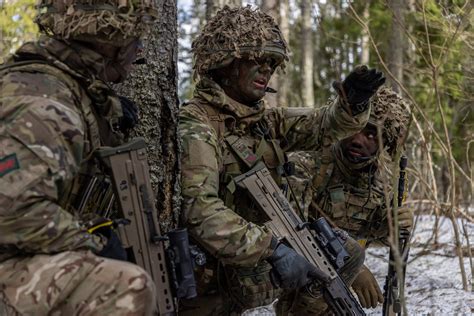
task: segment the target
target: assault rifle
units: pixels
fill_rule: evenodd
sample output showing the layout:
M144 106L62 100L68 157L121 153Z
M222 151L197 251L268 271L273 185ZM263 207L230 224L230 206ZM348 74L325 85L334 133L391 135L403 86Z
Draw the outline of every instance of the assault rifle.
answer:
M401 308L399 280L402 282L402 286L404 286L406 270L406 264L408 259L410 232L405 229L400 229L398 238L399 240L399 253L402 257L402 275L399 279L397 275L395 261L394 249L390 246L389 264L388 271L384 287L384 293L383 314L384 316L393 315L401 315ZM403 155L400 158L399 168L400 166L398 186L398 194L397 199L398 207L402 206L405 197L406 177L406 169L408 161L407 157Z
M205 255L194 246L190 246L186 229L178 229L171 231L165 236L161 234L152 190L146 153L146 144L143 138L137 138L122 146L99 149L96 154L111 175L115 198L119 213L116 220L119 237L130 261L142 267L151 275L157 290L157 308L160 315L176 315L174 295L178 298L191 298L196 296L196 283L194 278L193 269L194 264L201 265L205 263ZM170 246L165 250L164 241L169 241Z
M247 190L251 197L267 216L269 220L265 224L278 239L286 243L329 277L330 281L326 284L322 284L323 288L323 294L327 303L337 315L365 315L364 311L357 300L352 294L347 286L337 272L338 268L343 265L344 257L349 256L342 246L337 244L333 231L324 219L317 221L314 226L303 222L293 209L266 167L264 163L259 163L251 170L234 179L237 188ZM316 238L309 230L310 225L316 229ZM311 291L311 286L307 289Z

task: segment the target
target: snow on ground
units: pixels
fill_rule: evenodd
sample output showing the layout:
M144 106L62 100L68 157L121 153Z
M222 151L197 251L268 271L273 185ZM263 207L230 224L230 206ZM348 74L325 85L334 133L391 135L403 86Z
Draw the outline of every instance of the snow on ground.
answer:
M434 223L434 216L422 215L417 217L416 226L412 241L413 245L410 250L409 261L406 274L406 293L408 314L434 316L443 315L474 315L474 302L473 279L469 258L464 257L464 264L469 290L465 292L462 288L462 282L460 268L460 263L455 251L455 240L451 222L448 218L442 217L439 222L438 239L439 246L434 247L431 239ZM388 248L369 248L366 254L366 264L375 275L382 290L384 284L388 266ZM267 315L274 315L272 307L268 306L245 312L244 316ZM471 249L474 249L474 224L466 223ZM366 309L367 315L382 315L382 305L374 309ZM463 231L460 220L458 221L461 236ZM467 244L465 238L461 238L464 248Z

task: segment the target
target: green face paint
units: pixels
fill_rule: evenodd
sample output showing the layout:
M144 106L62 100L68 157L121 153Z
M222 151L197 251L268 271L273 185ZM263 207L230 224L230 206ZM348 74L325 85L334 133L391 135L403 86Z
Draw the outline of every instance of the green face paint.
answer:
M270 53L266 53L262 57L255 60L243 59L237 59L231 66L231 75L227 78L226 83L223 87L227 95L239 102L243 104L250 105L262 99L265 95L267 86L275 70L282 61L281 55Z

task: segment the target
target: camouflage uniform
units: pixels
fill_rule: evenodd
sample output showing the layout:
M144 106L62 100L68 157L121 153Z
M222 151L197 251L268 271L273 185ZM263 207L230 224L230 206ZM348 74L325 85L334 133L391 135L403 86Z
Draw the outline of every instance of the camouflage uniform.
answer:
M383 187L383 181L391 182L390 169L391 161L406 131L406 127L409 117L403 99L390 89L382 88L372 100L372 110L369 122L381 128L384 147L375 156L368 160L357 164L348 160L343 154L339 143L323 147L316 151L290 153L287 158L295 164L295 175L288 178L290 184L295 194L297 203L307 219L311 221L323 216L329 219L338 227L346 231L364 247L375 241L385 243L388 235L387 212ZM295 300L294 305L302 302L310 307L317 304L311 302L310 298L303 296ZM394 193L389 192L391 200Z
M277 28L272 34L278 34L278 27L270 17L259 12L243 16L249 8L230 10L226 8L212 20L196 42L204 45L193 45L196 56L196 69L200 78L196 86L193 99L180 109L180 135L183 147L182 161L183 216L191 236L219 262L219 284L223 287L225 304L221 312L225 314L241 312L246 309L270 303L284 293L270 283L271 266L265 259L272 254L271 244L272 234L263 224L266 219L254 205L247 194L238 190L233 184L232 179L246 171L258 161L264 161L278 183L283 183L282 177L285 161L284 152L291 150L315 150L325 143L330 143L356 133L364 126L368 118L368 110L353 117L343 109L342 101L338 99L330 106L317 109L301 108L282 108L266 109L264 101L260 101L252 107L240 103L227 96L222 88L206 74L215 64L226 63L239 56L222 54L216 61L216 55L205 55L216 50L205 46L210 36L206 31L213 28L215 24L222 25L221 19L227 19L224 15L229 14L238 25L224 29L216 28L221 32L233 32L242 27L249 31L255 29L265 33L267 29ZM254 47L249 58L261 55L266 49ZM235 47L239 47L239 35L234 35ZM251 24L256 20L262 24L258 26ZM229 50L235 55L239 51ZM276 50L270 43L270 49ZM211 63L208 58L215 58Z
M404 134L409 117L403 99L389 88L382 88L372 100L372 111L368 122L381 128L384 147L375 156L368 160L357 164L350 161L343 155L339 143L331 145L318 151L298 152L289 154L289 160L295 162L295 175L289 178L296 196L299 205L308 218L315 218L322 216L321 212L328 216L337 226L345 230L364 245L374 241L384 241L388 234L385 198L383 190L383 181L391 181L392 160ZM325 170L324 176L320 171Z
M81 175L101 172L91 153L100 146L113 146L121 143L121 135L114 126L122 115L119 99L102 78L107 62L103 56L74 40L99 40L105 43L139 35L119 32L120 28L129 27L139 23L140 15L129 13L120 17L114 12L114 1L107 1L96 9L90 1L78 4L79 11L71 1L67 9L62 1L47 1L41 6L37 20L43 30L54 35L41 37L37 42L24 44L6 64L0 67L0 102L1 106L0 149L0 244L0 315L23 315L140 315L151 314L154 307L155 293L154 285L146 272L136 265L95 256L105 245L106 239L88 233L81 217L75 210L75 195ZM110 27L110 22L122 18L123 25L115 23L115 27ZM125 8L131 3L120 2ZM94 20L100 15L103 20ZM111 10L104 9L107 4Z

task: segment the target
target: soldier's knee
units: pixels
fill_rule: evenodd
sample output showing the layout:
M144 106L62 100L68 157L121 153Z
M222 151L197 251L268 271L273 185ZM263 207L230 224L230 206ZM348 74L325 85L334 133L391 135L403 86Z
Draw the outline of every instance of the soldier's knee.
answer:
M111 282L116 286L116 290L119 295L115 303L116 310L125 310L142 315L151 315L155 309L156 305L156 289L153 281L149 274L142 268L134 264L126 262L108 259L105 259L102 267L104 272L113 271L109 276Z

